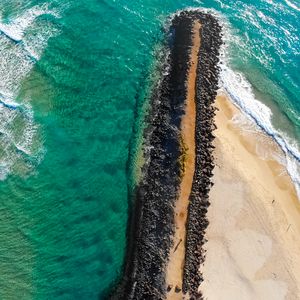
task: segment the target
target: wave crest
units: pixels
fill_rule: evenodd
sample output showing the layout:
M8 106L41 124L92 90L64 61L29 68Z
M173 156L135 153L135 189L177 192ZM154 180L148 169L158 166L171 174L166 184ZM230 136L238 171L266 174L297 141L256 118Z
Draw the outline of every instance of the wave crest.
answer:
M227 61L225 60L223 55L223 60L220 66L221 70L220 75L220 87L239 108L259 127L267 134L272 137L282 150L285 156L286 157L274 157L286 166L288 172L295 184L298 196L300 198L300 153L299 146L297 142L288 137L287 134L276 129L272 123L272 112L270 108L257 99L256 99L251 85L242 73L233 71L228 65Z
M46 18L38 18L44 15L51 15L55 18L59 16L57 12L51 9L46 5L32 7L8 22L4 23L0 16L0 127L0 180L5 180L9 174L13 174L21 176L25 176L34 170L43 157L44 151L42 140L38 124L35 123L33 111L28 99L16 102L23 82L31 71L35 63L39 58L46 46L49 38L58 32L54 24Z

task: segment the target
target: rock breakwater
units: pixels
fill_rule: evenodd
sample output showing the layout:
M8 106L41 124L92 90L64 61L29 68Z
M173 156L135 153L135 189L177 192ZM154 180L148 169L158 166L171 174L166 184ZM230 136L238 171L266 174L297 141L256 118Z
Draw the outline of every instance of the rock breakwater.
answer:
M199 52L199 58L197 70L196 89L196 157L195 172L193 181L192 190L189 200L189 204L187 226L186 249L183 284L183 292L189 294L191 299L201 299L201 293L197 290L202 281L202 276L199 271L200 264L204 261L205 254L202 247L205 242L204 236L208 223L206 215L209 204L209 192L212 184L211 179L214 166L213 153L213 146L212 142L214 138L213 131L215 128L214 120L215 112L214 102L217 94L219 70L218 64L219 60L219 50L222 43L221 32L221 28L216 18L209 14L195 14L199 18L202 25L201 30L201 44Z
M184 293L188 293L193 300L202 296L197 290L202 278L198 271L200 264L203 260L202 246L204 242L204 232L207 225L205 214L209 203L208 194L211 184L210 178L214 167L212 153L213 127L214 109L212 105L215 98L218 85L218 53L221 42L220 27L214 17L200 11L185 11L174 16L171 23L169 34L169 53L166 66L169 71L163 76L161 82L153 92L151 100L151 107L148 117L148 127L145 133L145 143L144 152L146 163L143 167L143 178L133 194L133 206L129 224L128 239L128 247L123 279L114 294L113 299L164 299L167 292L165 277L165 268L172 245L172 239L174 232L174 205L178 195L182 168L180 160L183 151L180 142L180 128L187 91L186 84L190 62L190 56L192 40L192 28L196 19L201 22L201 46L199 52L196 85L196 163L188 214L187 234L183 286Z

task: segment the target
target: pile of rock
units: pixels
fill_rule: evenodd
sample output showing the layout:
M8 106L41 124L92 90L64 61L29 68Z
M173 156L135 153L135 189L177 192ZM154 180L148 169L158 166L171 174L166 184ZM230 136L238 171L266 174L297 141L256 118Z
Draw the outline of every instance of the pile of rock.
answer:
M145 152L147 164L143 168L143 178L136 190L133 201L134 205L131 218L127 256L127 260L123 280L113 298L122 299L163 299L166 292L165 273L165 267L172 244L172 238L174 234L174 207L180 184L180 165L179 158L181 154L180 139L180 126L182 115L184 111L184 104L187 92L186 83L189 67L189 59L191 44L192 19L177 15L172 22L170 33L170 53L165 67L170 70L162 79L159 86L153 93L148 121L149 126L146 131L145 142L149 150Z
M219 70L218 66L219 58L219 50L222 43L221 32L221 28L216 19L210 14L195 13L197 19L199 19L202 25L201 30L201 45L199 53L196 84L196 160L195 171L188 213L187 228L186 250L184 272L183 290L185 294L188 292L192 299L201 299L201 293L197 290L203 279L199 271L200 264L203 263L205 254L203 248L205 241L204 234L209 222L206 217L207 209L209 205L209 192L212 185L211 179L214 166L213 151L214 146L212 144L214 138L213 131L215 127L214 123L215 109L213 105L217 94Z
M158 87L153 93L148 121L149 125L145 132L145 144L144 151L146 163L143 167L143 178L133 196L133 205L129 223L127 255L123 279L112 299L164 299L168 288L165 282L165 268L172 245L172 238L174 234L174 206L178 196L180 181L180 163L179 159L182 154L180 144L180 125L187 93L187 78L189 69L192 40L192 30L195 20L199 20L202 25L200 30L201 42L197 71L196 88L196 165L188 214L185 264L184 269L183 292L188 292L192 300L201 298L198 288L202 280L199 268L204 259L203 247L205 230L208 224L206 214L209 203L209 191L212 184L210 180L214 166L212 153L213 147L214 112L213 104L218 86L218 59L221 42L221 29L217 21L213 16L197 11L184 11L174 17L171 25L169 37L170 52L164 68L169 70L163 77ZM181 292L180 288L176 286L176 292Z

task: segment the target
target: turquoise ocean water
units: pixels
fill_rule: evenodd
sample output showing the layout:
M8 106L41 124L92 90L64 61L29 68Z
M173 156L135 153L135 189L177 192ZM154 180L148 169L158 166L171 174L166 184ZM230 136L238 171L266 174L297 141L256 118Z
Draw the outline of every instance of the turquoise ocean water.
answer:
M220 85L248 115L280 144L286 154L284 160L295 183L299 184L299 166L300 108L299 91L300 43L299 39L300 5L296 0L250 0L236 1L214 0L135 0L79 0L75 1L1 0L0 5L0 299L103 299L120 274L125 252L130 174L134 159L127 160L135 147L133 136L138 136L139 127L136 120L146 102L152 73L157 62L158 50L164 36L162 29L168 17L179 9L204 7L212 10L224 22L225 45Z

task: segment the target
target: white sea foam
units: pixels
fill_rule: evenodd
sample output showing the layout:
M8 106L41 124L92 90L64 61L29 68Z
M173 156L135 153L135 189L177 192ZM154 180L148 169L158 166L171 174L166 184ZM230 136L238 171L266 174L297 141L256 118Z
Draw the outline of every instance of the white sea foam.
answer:
M36 134L37 126L34 122L32 114L29 107L25 108L23 105L17 104L12 101L7 99L1 100L0 107L0 154L0 180L5 179L10 172L18 168L18 173L22 173L24 169L27 169L31 167L23 160L21 153L25 154L28 157L33 157L37 154L33 151L32 144L36 139Z
M23 43L23 48L29 56L30 57L36 61L39 60L43 52L47 45L49 39L59 34L59 30L53 27L51 27L51 24L44 24L44 25L40 27L38 31L34 34L24 36L22 43Z
M10 109L17 109L20 105L21 104L17 103L9 98L8 96L4 96L4 95L0 93L0 105L6 107Z
M258 130L258 127L275 141L279 146L282 151L282 156L277 153L261 153L261 149L257 149L259 154L263 159L271 156L280 163L286 166L287 171L294 183L297 191L298 197L300 200L300 152L299 145L296 141L291 139L287 134L275 128L272 122L272 112L270 108L257 99L256 99L251 85L242 73L234 71L230 66L230 54L229 45L233 44L238 45L243 48L246 52L251 50L243 40L239 39L238 34L232 34L233 29L227 19L220 13L212 9L201 8L200 10L214 15L219 20L222 25L223 31L223 39L224 43L220 50L220 90L224 91L229 97L241 110L250 122L240 124L247 130ZM270 62L265 57L269 56L261 54L255 58L264 66L268 68ZM255 15L251 15L251 21L261 29L257 21L253 19ZM194 8L188 8L188 10L199 10ZM173 15L180 14L179 11ZM271 20L266 20L271 24ZM252 50L251 54L254 55ZM249 124L252 122L251 127Z
M26 175L41 159L44 152L39 133L38 125L35 123L32 109L28 100L20 102L15 101L19 93L21 84L32 69L36 60L38 60L46 46L49 38L59 32L48 19L36 19L39 17L46 14L58 17L57 11L49 10L47 5L36 6L26 11L22 14L4 23L0 16L0 122L0 180L5 180L10 173L21 175Z
M49 14L59 17L56 11L54 10L49 10L47 5L42 5L44 6L35 6L28 10L23 14L14 19L10 22L5 24L0 16L0 31L15 42L20 42L23 38L25 32L28 27L34 22L36 18L42 15Z
M255 97L252 86L242 73L235 71L229 67L229 62L230 52L228 48L229 41L231 41L238 38L232 36L227 22L223 20L224 35L225 45L221 48L220 79L220 87L229 97L245 114L252 121L273 139L279 145L282 150L284 155L282 156L275 155L277 160L285 165L290 176L295 184L299 200L300 198L300 151L299 146L296 141L292 140L287 134L275 128L272 122L272 117L273 115L271 109L264 104Z
M286 4L290 7L298 11L300 11L300 7L299 7L294 3L288 0L285 0Z

